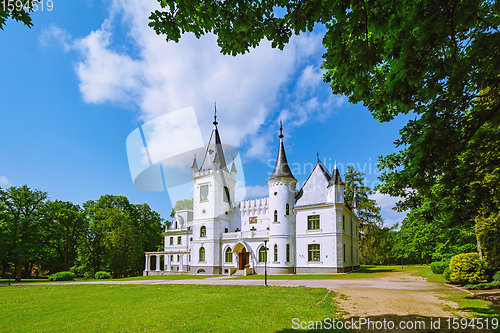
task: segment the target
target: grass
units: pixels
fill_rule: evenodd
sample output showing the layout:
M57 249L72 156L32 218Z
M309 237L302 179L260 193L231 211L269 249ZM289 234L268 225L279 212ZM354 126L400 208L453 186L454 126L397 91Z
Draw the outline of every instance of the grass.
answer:
M293 318L297 318L301 321L317 321L327 318L340 318L339 307L334 299L336 295L332 291L326 298L327 290L320 288L304 288L245 286L175 285L142 285L31 285L4 287L0 289L0 320L3 332L86 332L95 331L110 332L137 331L162 332L291 332Z
M459 308L456 310L464 311L476 317L500 318L500 306L492 302L483 300L481 299L473 298L470 294L453 290L445 290L442 293L446 296L442 298L449 301L457 302Z
M434 283L445 283L446 281L441 275L433 273L430 267L430 265L424 265L420 266L414 266L414 268L419 270L412 275L420 276L424 278L429 282Z
M272 275L268 275L268 280L313 280L336 279L366 279L381 276L399 270L401 266L362 266L359 270L351 273L343 274L304 274ZM233 279L254 279L261 280L266 279L262 273L258 275L253 275L238 277Z

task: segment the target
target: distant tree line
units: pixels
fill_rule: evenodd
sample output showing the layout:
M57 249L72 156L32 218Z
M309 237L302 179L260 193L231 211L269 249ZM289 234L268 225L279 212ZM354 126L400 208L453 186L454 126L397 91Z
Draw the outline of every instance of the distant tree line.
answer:
M81 206L68 202L49 200L47 193L39 190L34 190L25 185L20 187L0 188L0 272L3 278L7 277L7 271L13 268L16 281L27 278L36 273L54 273L60 271L71 271L80 276L92 276L99 271L107 271L118 277L141 274L144 263L144 251L157 251L162 243L162 233L167 222L146 204L132 204L125 196L103 195L97 200L89 200Z

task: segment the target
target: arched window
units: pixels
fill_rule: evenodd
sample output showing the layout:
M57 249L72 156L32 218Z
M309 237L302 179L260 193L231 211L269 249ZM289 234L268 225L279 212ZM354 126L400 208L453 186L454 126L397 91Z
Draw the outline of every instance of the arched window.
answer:
M204 226L203 225L200 229L200 237L206 237L206 227Z
M177 229L178 225L177 222L175 222L174 227L174 229Z
M274 246L274 262L278 262L278 248L276 243Z
M289 204L288 202L286 205L286 215L290 215L290 211Z
M286 262L290 262L290 244L287 244L286 247Z
M205 260L205 251L204 247L200 247L199 252L199 260L200 262L204 262Z
M267 252L265 246L261 246L259 250L259 262L266 262L267 260Z
M274 222L278 222L278 213L276 209L274 212Z
M230 247L228 247L225 252L225 262L228 263L232 262L233 260L233 256L232 251Z

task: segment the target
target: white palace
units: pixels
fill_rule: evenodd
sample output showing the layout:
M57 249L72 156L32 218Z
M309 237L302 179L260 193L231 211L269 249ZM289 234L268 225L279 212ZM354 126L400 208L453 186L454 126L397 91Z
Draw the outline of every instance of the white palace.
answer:
M237 171L234 162L230 168L226 163L217 125L216 120L200 167L195 156L192 167L192 180L194 184L193 210L177 210L172 223L164 233L164 252L146 252L146 266L143 275L177 274L181 273L200 274L223 274L234 275L263 274L265 265L269 274L318 273L341 273L359 269L359 220L357 216L357 200L355 196L352 208L344 200L344 184L336 166L331 174L319 160L301 189L296 189L297 182L290 169L286 158L281 127L279 147L274 171L267 181L269 195L263 198L234 202ZM154 271L151 267L151 257L155 257ZM163 265L160 256L164 256Z

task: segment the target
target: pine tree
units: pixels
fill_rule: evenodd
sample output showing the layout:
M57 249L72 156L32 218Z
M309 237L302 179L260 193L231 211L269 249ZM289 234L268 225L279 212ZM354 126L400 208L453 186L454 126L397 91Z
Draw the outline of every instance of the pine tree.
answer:
M359 215L361 231L363 231L366 226L371 225L376 225L382 228L383 222L382 217L380 213L381 209L377 204L375 200L368 197L372 194L372 190L368 187L364 185L365 175L363 172L358 172L352 166L348 166L348 169L344 177L345 187L345 199L348 204L352 206L354 195L356 192L357 198Z

